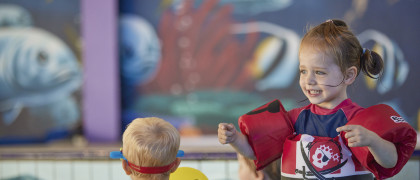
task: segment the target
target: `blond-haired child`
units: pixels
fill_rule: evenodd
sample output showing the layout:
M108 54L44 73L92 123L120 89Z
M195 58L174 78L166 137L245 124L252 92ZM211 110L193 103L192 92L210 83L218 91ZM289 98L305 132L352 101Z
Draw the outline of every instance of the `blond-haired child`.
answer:
M176 128L174 127L168 122L162 119L154 117L150 117L146 118L138 118L132 121L127 127L123 135L122 142L123 140L123 147L120 153L122 160L123 158L122 164L124 171L134 180L141 180L145 179L150 180L168 180L171 173L177 169L180 163L180 158L178 158L183 152L179 151L180 143L180 135ZM111 152L111 157L117 157L119 152L116 152L114 156Z

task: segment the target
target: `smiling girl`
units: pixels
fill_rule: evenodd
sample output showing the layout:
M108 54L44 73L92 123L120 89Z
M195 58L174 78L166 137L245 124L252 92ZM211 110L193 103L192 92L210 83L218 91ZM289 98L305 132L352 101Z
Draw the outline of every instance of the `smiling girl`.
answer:
M218 133L219 142L223 144L230 144L237 151L247 157L255 160L257 168L265 166L257 163L261 161L259 152L278 151L282 158L282 179L305 179L309 178L324 179L334 178L339 179L374 179L374 174L378 179L382 179L377 170L388 171L394 174L398 172L406 162L398 163L400 157L395 144L383 138L376 133L361 125L348 125L348 122L354 118L354 122L364 120L355 116L366 109L353 102L348 98L347 87L353 83L361 71L371 78L378 77L383 70L383 60L378 54L367 49L362 48L357 38L349 29L345 22L338 20L328 20L310 29L302 39L299 54L300 86L304 94L311 103L307 106L296 108L284 113L283 122L292 124L293 128L285 129L294 132L286 137L277 137L266 132L274 132L267 129L279 128L269 124L279 123L274 121L276 111L267 109L274 105L262 106L258 110L247 113L248 117L241 118L239 123L242 133L237 133L236 129L232 124L220 123ZM264 144L282 142L276 139L285 139L282 150L270 150L270 147L260 147ZM366 147L367 155L358 159L352 153L354 147ZM244 120L250 116L265 111L269 113L251 118L253 122L248 125ZM365 162L361 163L364 157L372 158L373 168ZM252 130L267 123L264 127L257 131ZM268 135L269 138L260 138ZM381 116L376 119L383 120ZM404 155L410 157L410 153ZM408 125L410 132L412 128ZM267 141L262 143L257 141ZM408 149L412 149L411 144Z

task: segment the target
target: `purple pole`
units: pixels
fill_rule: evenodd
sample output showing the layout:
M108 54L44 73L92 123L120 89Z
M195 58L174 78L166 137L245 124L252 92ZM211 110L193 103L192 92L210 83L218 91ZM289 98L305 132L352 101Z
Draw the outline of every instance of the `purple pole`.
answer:
M120 105L118 60L117 41L117 13L118 8L116 0L81 0L81 19L82 23L81 28L82 29L84 81L83 88L83 125L85 137L91 142L116 142L120 140Z

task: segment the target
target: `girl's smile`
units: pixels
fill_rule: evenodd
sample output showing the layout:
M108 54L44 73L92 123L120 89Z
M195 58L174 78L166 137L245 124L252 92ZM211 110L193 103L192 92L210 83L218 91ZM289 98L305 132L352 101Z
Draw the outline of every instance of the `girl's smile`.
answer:
M308 90L308 94L313 97L317 96L321 94L322 90Z
M300 66L299 65L300 73L300 85L303 92L312 104L316 104L324 108L331 109L335 107L344 100L347 99L347 95L346 90L347 85L344 81L344 77L339 66L336 63L333 58L317 51L312 49L306 48L302 48L299 58Z

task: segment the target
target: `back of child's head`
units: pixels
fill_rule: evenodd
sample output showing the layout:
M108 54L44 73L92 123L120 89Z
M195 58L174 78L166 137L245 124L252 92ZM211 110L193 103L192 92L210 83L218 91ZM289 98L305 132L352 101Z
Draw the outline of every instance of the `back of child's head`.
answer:
M159 118L152 117L148 118L138 118L132 121L127 127L123 135L123 153L129 162L142 167L156 167L165 166L175 161L180 144L180 135L176 128L169 123ZM132 179L138 178L159 179L169 176L170 172L169 171L161 174L144 174L133 170L131 175Z
M358 39L351 31L345 22L340 20L328 20L322 23L317 26L310 28L308 32L304 36L301 42L300 53L308 48L324 54L325 56L329 56L335 60L336 64L340 67L343 74L347 68L354 66L357 68L357 75L362 71L368 76L372 78L376 78L375 76L380 74L383 70L383 60L378 53L362 48Z

